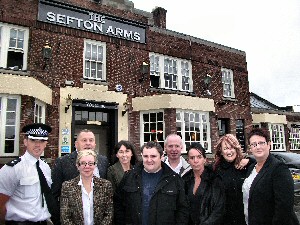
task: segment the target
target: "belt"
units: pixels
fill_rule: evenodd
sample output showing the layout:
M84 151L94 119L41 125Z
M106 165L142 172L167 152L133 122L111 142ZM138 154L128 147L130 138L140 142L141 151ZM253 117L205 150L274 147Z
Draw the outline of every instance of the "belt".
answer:
M5 221L5 225L47 225L47 221L45 220L43 221L39 221L35 222L29 221Z

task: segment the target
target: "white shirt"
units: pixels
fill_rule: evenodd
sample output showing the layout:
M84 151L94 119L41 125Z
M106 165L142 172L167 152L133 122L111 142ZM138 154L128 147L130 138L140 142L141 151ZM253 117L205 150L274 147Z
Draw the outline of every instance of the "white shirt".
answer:
M80 180L77 184L81 186L82 196L83 208L84 224L85 225L93 225L94 223L94 219L93 202L93 188L94 184L92 179L91 188L91 192L88 194L86 190L83 185L81 178L81 176L80 175Z
M179 174L181 169L183 165L181 158L180 157L180 161L178 165L174 168L173 169L169 163L168 157L166 161L165 159L165 162L172 170L178 174Z
M244 210L245 218L246 223L248 224L248 206L249 194L251 186L254 180L258 173L257 174L256 169L255 166L248 178L246 178L244 182L242 187L243 197Z
M36 165L37 159L31 155L26 151L25 154L21 157L21 161L13 166L4 165L0 170L0 193L10 196L10 198L6 205L7 212L5 218L6 220L23 221L27 220L34 222L46 220L50 218L50 214L47 208L46 203L44 199L44 207L42 207L42 198L39 177L37 172ZM51 170L49 166L43 161L39 159L40 163L40 167L44 174L49 186L51 186L52 181L51 178Z

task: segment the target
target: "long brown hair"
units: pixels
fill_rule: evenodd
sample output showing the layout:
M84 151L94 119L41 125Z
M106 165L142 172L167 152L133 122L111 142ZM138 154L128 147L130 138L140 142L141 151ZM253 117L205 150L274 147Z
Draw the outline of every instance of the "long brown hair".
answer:
M225 160L224 159L222 155L222 143L225 142L236 150L237 155L235 161L234 159L234 164L237 165L238 165L243 158L243 154L241 146L238 140L234 135L230 134L226 134L219 139L215 147L215 160L214 169L216 169L221 161L221 160Z

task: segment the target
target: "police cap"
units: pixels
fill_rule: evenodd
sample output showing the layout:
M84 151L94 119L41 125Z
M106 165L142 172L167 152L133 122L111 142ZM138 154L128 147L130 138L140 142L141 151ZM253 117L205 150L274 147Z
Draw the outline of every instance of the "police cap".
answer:
M34 140L48 140L48 136L52 129L51 127L45 124L41 123L35 123L26 125L22 128L22 132L24 132L27 137Z

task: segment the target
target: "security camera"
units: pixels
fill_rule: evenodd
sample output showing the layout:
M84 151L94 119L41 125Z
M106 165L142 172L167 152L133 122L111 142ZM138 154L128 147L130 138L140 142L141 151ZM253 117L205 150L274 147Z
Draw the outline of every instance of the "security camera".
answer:
M70 80L66 80L65 83L66 86L73 86L74 85L74 81Z

